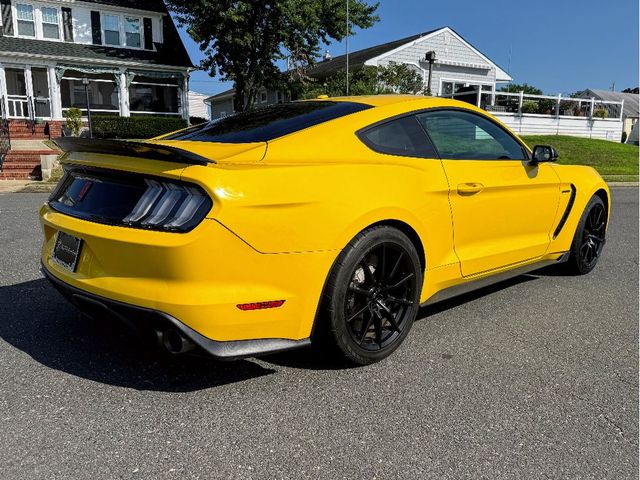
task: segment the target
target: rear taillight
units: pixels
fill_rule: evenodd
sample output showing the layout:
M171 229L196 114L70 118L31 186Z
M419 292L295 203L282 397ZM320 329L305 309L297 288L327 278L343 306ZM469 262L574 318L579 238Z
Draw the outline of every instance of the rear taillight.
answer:
M102 170L71 167L49 200L49 205L53 208L69 215L100 223L146 229L179 232L189 231L204 219L212 206L212 200L200 186L194 184L160 178L151 178L140 175Z
M158 228L170 230L179 230L192 225L196 219L198 223L209 209L211 205L209 198L199 187L163 181L145 179L147 187L140 199L129 214L123 219L123 223L129 226L144 228Z

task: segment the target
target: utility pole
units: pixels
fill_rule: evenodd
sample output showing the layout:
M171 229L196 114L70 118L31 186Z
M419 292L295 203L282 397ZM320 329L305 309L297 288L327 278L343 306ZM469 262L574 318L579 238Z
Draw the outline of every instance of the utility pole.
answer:
M346 95L349 96L349 36L350 32L349 17L349 0L346 0Z

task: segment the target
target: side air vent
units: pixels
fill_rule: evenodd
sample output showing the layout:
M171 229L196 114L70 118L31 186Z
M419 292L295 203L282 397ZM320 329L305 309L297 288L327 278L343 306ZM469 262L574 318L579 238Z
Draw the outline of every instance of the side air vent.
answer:
M576 190L575 185L571 184L570 186L571 190L570 197L568 202L564 213L553 235L553 239L555 240L562 230L565 224L572 209L575 200L576 194Z

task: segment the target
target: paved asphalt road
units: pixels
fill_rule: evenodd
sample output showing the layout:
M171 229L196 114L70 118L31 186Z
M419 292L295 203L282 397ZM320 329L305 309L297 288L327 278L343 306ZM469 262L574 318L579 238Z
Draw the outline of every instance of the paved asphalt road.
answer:
M187 357L167 357L133 342L121 329L83 319L43 280L39 272L40 231L35 212L46 196L38 194L0 194L0 479L204 478L316 478L320 479L427 478L550 478L638 478L638 190L627 188L613 190L614 205L608 243L597 270L580 279L546 272L522 277L422 312L404 346L386 361L366 368L345 368L305 351L230 363Z

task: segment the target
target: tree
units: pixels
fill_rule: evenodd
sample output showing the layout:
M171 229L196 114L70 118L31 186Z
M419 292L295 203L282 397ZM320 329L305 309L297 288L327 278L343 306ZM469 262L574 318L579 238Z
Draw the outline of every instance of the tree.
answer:
M350 95L375 95L389 93L411 94L424 93L424 81L421 75L405 64L394 64L386 66L365 66L349 73ZM339 96L345 94L345 84L346 72L342 70L329 76L321 82L300 84L297 93L300 98L315 98L320 95Z
M635 87L635 88L630 87L623 90L622 89L622 93L627 93L638 94L640 93L640 89L639 87Z
M499 91L506 92L518 93L522 91L526 94L533 95L542 95L543 91L536 87L530 85L526 83L521 84L510 84L501 88Z
M346 4L343 0L169 0L167 4L181 26L187 26L187 32L198 43L206 58L199 65L212 76L219 75L225 80L233 81L235 85L234 107L237 112L252 107L260 87L272 88L282 85L283 75L275 63L285 59L293 68L288 74L293 75L306 69L319 54L320 43L326 44L331 40L341 41L346 36ZM369 28L379 19L375 14L379 4L368 5L367 0L350 0L349 11L350 27Z

